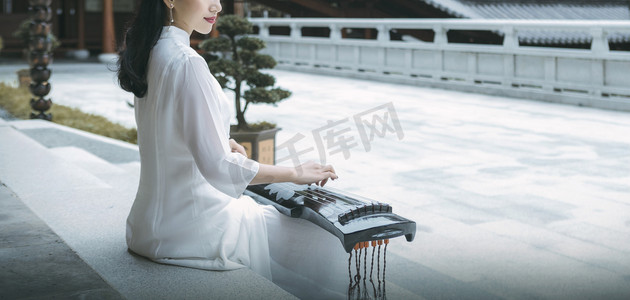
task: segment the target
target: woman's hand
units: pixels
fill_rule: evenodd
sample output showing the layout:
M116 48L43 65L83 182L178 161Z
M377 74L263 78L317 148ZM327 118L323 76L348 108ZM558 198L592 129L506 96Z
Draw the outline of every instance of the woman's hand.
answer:
M295 178L292 183L301 184L315 184L323 187L329 179L334 180L338 178L337 174L335 172L334 168L330 165L323 166L323 165L313 162L307 162L295 168Z
M297 167L289 167L263 164L259 164L259 169L257 173L250 183L251 184L264 184L280 182L292 182L298 184L312 184L314 183L320 186L324 186L329 179L336 180L338 177L333 167L330 165L325 166L310 161Z
M247 154L244 147L236 142L233 138L229 139L229 144L232 152L237 152L247 157Z

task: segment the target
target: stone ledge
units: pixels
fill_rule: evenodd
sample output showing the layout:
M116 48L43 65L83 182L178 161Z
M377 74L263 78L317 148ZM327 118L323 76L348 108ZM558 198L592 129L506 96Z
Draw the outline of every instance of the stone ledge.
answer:
M158 264L128 253L125 241L125 221L136 192L130 188L120 189L113 187L87 171L65 160L11 126L0 126L0 140L7 141L0 149L0 179L76 253L111 286L125 298L134 299L171 299L178 298L229 299L296 299L292 295L281 289L268 280L248 269L217 272ZM33 131L37 126L49 124L28 124L42 121L20 121L18 128L30 127ZM122 147L126 152L130 148Z

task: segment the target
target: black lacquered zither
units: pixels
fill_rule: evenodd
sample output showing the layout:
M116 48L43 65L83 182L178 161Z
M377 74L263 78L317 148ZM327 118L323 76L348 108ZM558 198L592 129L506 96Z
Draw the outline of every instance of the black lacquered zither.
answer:
M404 235L407 241L413 241L416 230L416 223L410 220L393 213L393 209L389 204L376 201L334 189L315 186L299 185L291 183L273 183L275 184L250 185L244 193L260 203L267 205L272 205L279 211L287 216L306 219L323 228L339 238L346 252L350 252L359 243L393 238Z

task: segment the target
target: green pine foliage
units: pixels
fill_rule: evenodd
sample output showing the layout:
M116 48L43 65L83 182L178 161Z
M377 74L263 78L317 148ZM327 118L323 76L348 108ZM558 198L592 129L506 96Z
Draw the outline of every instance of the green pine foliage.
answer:
M13 37L20 38L23 42L25 47L27 47L30 40L30 27L33 20L31 16L23 21L13 33ZM48 37L52 43L51 51L60 46L61 42L57 39L55 35L49 32Z
M221 35L217 38L213 38L202 41L199 46L204 52L203 56L207 62L210 70L222 87L234 91L235 95L235 104L237 108L236 117L238 122L237 129L242 130L252 130L251 126L246 121L244 115L250 103L257 104L261 103L274 105L292 95L290 91L275 86L275 78L271 75L260 72L261 69L270 69L275 67L277 63L273 57L257 52L266 46L264 41L255 37L247 36L253 32L253 25L245 18L233 15L226 15L219 18L216 26Z

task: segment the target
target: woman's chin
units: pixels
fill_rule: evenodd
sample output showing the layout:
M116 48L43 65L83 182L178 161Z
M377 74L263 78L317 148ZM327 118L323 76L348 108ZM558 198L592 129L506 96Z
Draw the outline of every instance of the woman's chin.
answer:
M199 28L194 31L196 31L201 34L204 35L208 34L210 33L212 29L212 25L208 26L210 27L204 28Z

